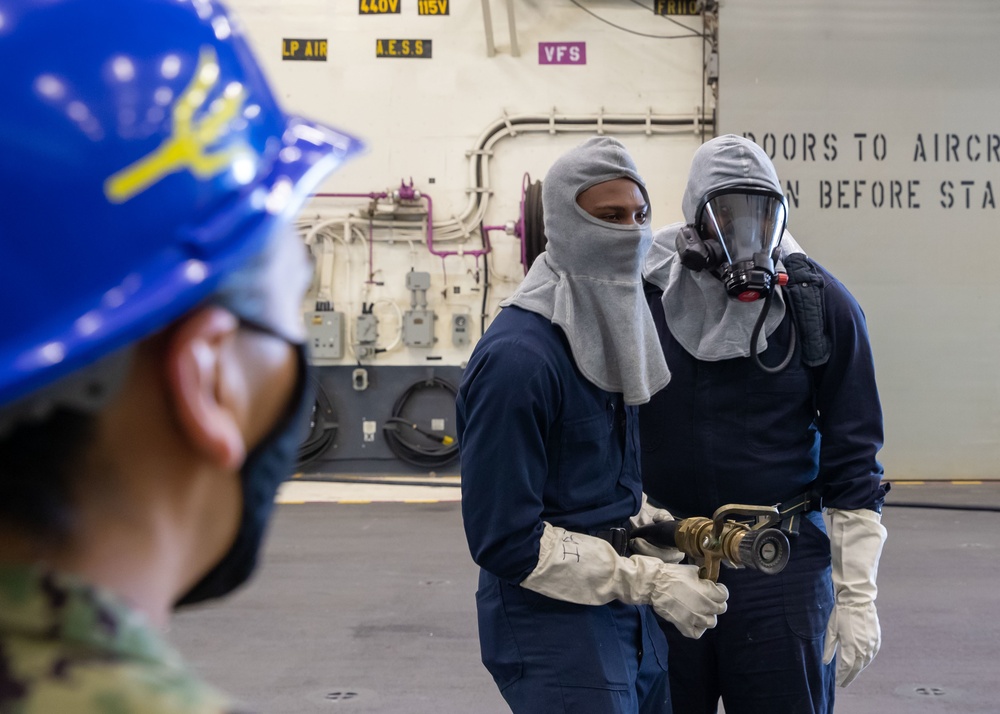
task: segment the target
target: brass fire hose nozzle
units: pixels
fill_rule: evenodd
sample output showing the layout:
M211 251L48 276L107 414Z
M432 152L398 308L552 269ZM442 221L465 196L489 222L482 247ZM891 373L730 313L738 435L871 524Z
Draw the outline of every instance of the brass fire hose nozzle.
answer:
M631 538L642 538L657 547L674 547L691 557L699 567L699 577L717 582L722 561L735 568L746 567L767 574L774 574L783 570L789 559L790 549L787 537L780 530L770 527L780 515L776 507L729 504L717 509L712 518L692 517L680 520L659 522L638 528L631 533ZM759 522L752 527L730 519L734 516L757 517Z

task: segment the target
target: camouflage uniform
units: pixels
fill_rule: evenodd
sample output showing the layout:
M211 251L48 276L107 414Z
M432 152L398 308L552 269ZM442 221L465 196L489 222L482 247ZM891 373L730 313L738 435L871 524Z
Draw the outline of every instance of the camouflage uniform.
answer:
M0 565L0 714L160 714L183 712L211 714L234 713L238 711L229 699L197 678L184 664L179 654L158 635L144 617L107 593L99 591L77 579L30 566Z

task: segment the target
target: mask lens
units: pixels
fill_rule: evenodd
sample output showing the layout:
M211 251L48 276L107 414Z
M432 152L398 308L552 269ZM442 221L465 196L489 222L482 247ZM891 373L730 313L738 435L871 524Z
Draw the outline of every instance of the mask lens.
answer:
M730 191L708 198L702 209L700 226L704 240L716 240L722 245L729 263L752 260L755 253L770 254L777 247L785 226L786 214L783 197L775 193L762 191Z

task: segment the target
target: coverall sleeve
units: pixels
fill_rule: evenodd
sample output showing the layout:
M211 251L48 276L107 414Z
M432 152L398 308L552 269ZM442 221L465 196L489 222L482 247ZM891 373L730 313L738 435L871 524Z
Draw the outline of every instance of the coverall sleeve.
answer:
M824 506L848 510L867 508L880 512L887 488L881 483L883 468L876 456L883 443L883 418L876 384L874 362L865 317L858 303L840 282L828 276L824 296L832 349L829 361L821 369L816 397L821 443L819 470L819 479L824 488Z
M471 362L457 399L458 429L462 459L462 510L465 531L472 558L484 569L500 578L519 583L531 573L537 563L542 532L543 493L548 473L547 445L554 417L560 407L559 376L542 354L525 344L515 341L491 345L491 350Z

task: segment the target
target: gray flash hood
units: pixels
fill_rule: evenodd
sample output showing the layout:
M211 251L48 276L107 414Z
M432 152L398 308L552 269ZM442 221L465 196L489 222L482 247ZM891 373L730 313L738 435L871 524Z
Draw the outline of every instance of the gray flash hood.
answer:
M667 384L670 377L644 296L641 279L642 262L652 238L649 226L621 226L592 217L577 204L577 196L589 187L618 178L627 178L637 183L646 197L645 185L624 145L610 137L594 137L563 155L552 165L543 182L544 227L548 241L545 252L539 255L514 295L500 304L514 305L544 316L564 330L576 365L587 380L606 391L623 394L626 404L642 404Z
M680 227L695 222L698 209L707 194L718 189L742 187L763 188L783 193L772 163L764 151L753 142L735 135L724 135L706 142L695 153L682 203L685 222L669 225L656 231L643 268L644 278L663 290L662 301L670 332L690 355L702 360L712 361L749 356L752 329L763 308L763 301L744 303L729 297L721 281L706 271L697 273L683 267L677 257L675 241ZM784 317L785 305L782 289L778 286L757 343L758 352L763 353L767 347L767 336L771 335ZM801 248L786 230L779 245L779 260L792 253L803 253Z

